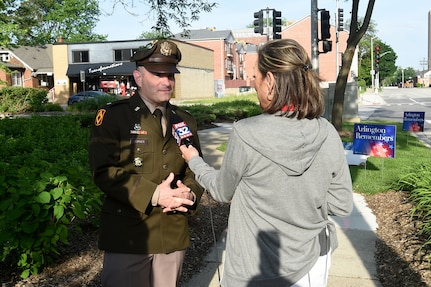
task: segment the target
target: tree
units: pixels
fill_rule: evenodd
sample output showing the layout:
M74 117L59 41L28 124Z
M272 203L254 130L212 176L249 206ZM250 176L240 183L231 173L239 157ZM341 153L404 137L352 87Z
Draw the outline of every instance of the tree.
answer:
M404 80L404 83L413 81L417 74L413 67L409 67L404 69L400 67L398 67L394 74L392 76L385 79L385 83L388 85L396 86L396 85L400 86L403 82Z
M141 33L138 38L141 39L159 39L164 37L165 36L160 33L152 31L146 31Z
M341 67L336 81L334 99L332 113L332 123L338 131L342 131L342 120L344 100L344 96L350 69L355 51L357 46L367 30L370 22L375 2L375 0L369 0L368 3L363 23L361 25L358 20L358 16L359 0L352 0L352 10L351 14L350 33L347 42L347 46L343 56L342 66Z
M10 20L10 16L13 10L14 4L14 0L0 0L0 46L3 47L9 47L12 43L11 39L13 34L18 30L19 30L17 26L13 23Z
M160 35L160 38L169 38L174 35L171 30L168 21L173 21L177 26L183 30L183 35L188 35L191 22L199 20L199 14L203 12L209 12L218 4L214 2L209 2L206 0L184 0L180 1L176 0L144 0L143 2L147 3L149 12L147 13L148 18L155 18L155 24L150 28L156 35ZM121 6L132 15L137 16L132 12L130 12L130 7L134 8L134 0L113 0L112 13L116 8L117 6Z
M379 78L381 82L388 78L392 77L395 72L397 68L395 64L397 56L394 50L388 45L376 37L373 37L373 47L371 47L371 37L366 34L360 42L359 47L359 78L365 80L367 86L372 86L372 80L370 71L375 69L375 47L380 45L380 55L382 55L380 59L379 72ZM374 55L373 63L371 63L371 51Z
M396 72L397 68L395 64L397 57L396 53L395 52L390 46L383 42L379 40L380 41L376 41L376 45L379 45L380 49L380 53L379 74L379 79L380 81L379 86L381 86L380 83L386 79L388 77L390 77Z
M92 32L96 25L100 12L97 0L23 0L11 16L11 22L21 29L13 34L17 45L26 46L41 45L56 42L59 36L71 42L83 42L104 40L108 37L105 35L99 35Z

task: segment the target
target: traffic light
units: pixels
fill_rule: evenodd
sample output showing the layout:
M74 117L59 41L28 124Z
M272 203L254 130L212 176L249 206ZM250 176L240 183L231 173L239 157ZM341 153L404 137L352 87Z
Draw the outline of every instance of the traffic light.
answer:
M323 53L326 53L332 51L332 41L330 40L325 40L321 43L323 43Z
M339 8L338 11L338 31L343 31L344 27L344 14L343 9Z
M321 39L322 41L330 38L331 37L330 30L330 15L329 11L326 10L322 10L321 13Z
M255 12L254 15L255 20L254 21L254 33L258 33L263 34L263 12L261 9L259 12Z
M375 47L375 71L378 72L379 72L380 58L380 47L381 46L377 45Z
M273 10L273 26L272 24L273 30L273 39L281 39L281 34L279 34L282 30L282 24L281 15L281 11L279 11Z

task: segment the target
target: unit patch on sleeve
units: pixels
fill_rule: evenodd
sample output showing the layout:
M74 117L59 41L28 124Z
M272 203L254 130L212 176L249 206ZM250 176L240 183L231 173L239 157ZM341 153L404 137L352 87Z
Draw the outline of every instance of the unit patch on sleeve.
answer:
M95 118L95 126L100 126L102 123L104 118L105 112L106 114L106 109L99 109Z

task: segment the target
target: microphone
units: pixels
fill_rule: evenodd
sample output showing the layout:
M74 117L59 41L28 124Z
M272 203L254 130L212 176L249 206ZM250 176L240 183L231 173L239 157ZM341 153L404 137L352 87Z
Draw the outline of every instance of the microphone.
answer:
M186 145L187 147L193 143L193 134L191 130L185 121L184 121L176 114L174 115L176 115L175 119L177 121L173 121L172 128L172 133L174 138L176 139L178 146L182 145Z

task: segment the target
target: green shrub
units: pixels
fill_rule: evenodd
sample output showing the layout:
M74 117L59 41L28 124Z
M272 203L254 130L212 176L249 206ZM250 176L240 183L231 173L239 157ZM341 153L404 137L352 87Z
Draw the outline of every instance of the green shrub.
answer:
M70 106L67 107L67 111L76 112L88 112L95 111L104 106L108 103L118 100L119 100L118 96L113 95L109 95L111 96L90 98L74 104Z
M416 216L420 219L421 225L419 226L420 230L420 234L425 236L428 238L425 244L431 244L431 163L428 162L413 166L410 166L406 172L393 186L396 190L408 191L410 199L414 202L415 206L412 211L412 215Z
M219 102L212 104L207 105L193 104L195 105L181 106L192 114L200 124L208 124L217 121L221 122L226 121L236 121L245 118L257 115L262 113L261 109L257 103L253 101L247 100L236 100L238 101L223 102Z
M58 104L48 103L45 106L44 111L50 112L59 111L64 111L63 107Z
M44 111L45 105L48 101L47 96L47 91L43 89L39 89L16 87L5 87L0 90L0 112L22 113L25 112L39 112Z
M365 92L367 88L366 85L366 81L362 79L360 80L358 80L358 90L361 92Z
M88 144L90 115L81 115L77 116L60 116L21 118L0 121L0 140L2 144L0 148L0 236L1 260L12 259L22 272L22 278L37 273L43 266L50 263L57 254L57 244L62 243L67 243L68 231L72 226L79 228L78 224L72 224L77 219L89 221L98 224L94 220L100 212L103 194L97 189L92 180L89 168L87 148Z

